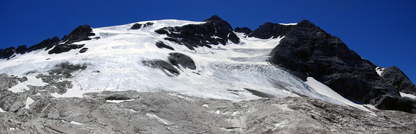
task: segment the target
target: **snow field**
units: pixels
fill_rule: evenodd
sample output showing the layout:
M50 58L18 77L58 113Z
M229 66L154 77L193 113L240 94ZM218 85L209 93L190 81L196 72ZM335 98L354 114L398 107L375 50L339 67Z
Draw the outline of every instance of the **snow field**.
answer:
M73 87L64 94L51 94L56 97L82 97L82 94L89 92L134 90L140 92L156 92L161 91L176 92L181 94L203 98L222 99L237 101L257 99L262 98L249 92L245 89L255 90L266 94L278 97L296 96L300 94L338 104L347 104L363 110L368 110L359 105L353 104L338 94L338 96L311 77L306 83L287 72L275 67L267 62L270 51L280 42L281 38L271 39L245 38L242 33L236 33L240 40L240 44L234 44L230 42L225 45L212 45L212 48L200 47L190 50L185 46L164 40L166 35L155 34L154 30L168 26L179 26L187 24L201 24L205 22L196 22L176 20L161 20L155 21L137 22L142 24L150 22L155 24L136 30L128 30L134 23L123 25L92 29L96 36L90 38L100 37L97 39L78 42L74 44L85 44L84 48L88 48L87 53L80 53L76 50L58 54L48 55L47 51L41 50L18 56L10 60L0 60L0 73L5 73L22 77L28 72L45 73L56 65L67 61L73 64L80 64L88 66L85 70L76 72L67 80L72 81ZM180 75L176 77L169 77L162 70L145 66L141 61L161 60L168 61L167 57L170 52L179 52L189 56L193 59L196 65L196 71L179 67ZM29 81L9 90L16 92L24 91L28 85L43 85L43 82L28 76ZM160 40L175 49L175 51L157 48L154 44Z

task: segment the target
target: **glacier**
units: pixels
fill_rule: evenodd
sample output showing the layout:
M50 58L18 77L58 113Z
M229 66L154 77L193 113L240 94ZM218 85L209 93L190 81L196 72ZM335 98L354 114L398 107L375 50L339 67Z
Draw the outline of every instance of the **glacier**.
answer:
M30 75L45 73L50 70L57 64L67 62L89 66L84 70L76 72L72 77L67 79L73 82L73 87L63 94L51 94L56 97L82 97L83 93L102 91L121 91L132 90L140 92L155 92L162 91L175 92L190 96L213 99L223 99L235 101L258 99L262 98L251 93L245 89L250 89L271 95L275 97L294 97L300 94L338 104L345 104L335 99L318 93L310 86L287 72L274 66L267 62L269 53L279 42L281 38L260 39L252 37L245 37L241 32L236 35L242 40L237 44L230 42L223 45L216 45L212 48L200 47L190 50L184 46L163 40L167 36L155 33L154 31L161 28L204 23L198 22L175 20L160 20L154 21L138 22L124 25L96 28L92 31L97 34L91 38L100 38L74 43L78 44L85 44L84 48L88 48L88 52L80 53L75 50L50 56L44 49L17 56L9 60L1 60L0 73L5 73L17 76L24 76L28 73L35 72ZM154 45L159 40L174 48L176 52L180 52L191 57L196 63L196 71L180 67L182 74L177 77L169 77L161 70L144 66L142 60L161 60L168 61L167 56L172 50L158 48ZM149 23L150 22L155 24L136 30L128 29L137 23ZM11 90L25 89L23 82Z

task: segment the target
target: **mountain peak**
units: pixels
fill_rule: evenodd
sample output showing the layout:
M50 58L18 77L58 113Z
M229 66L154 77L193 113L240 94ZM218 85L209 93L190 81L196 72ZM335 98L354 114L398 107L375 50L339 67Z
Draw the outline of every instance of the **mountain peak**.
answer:
M204 22L215 21L225 21L223 19L216 15L214 15L209 18L205 20L204 21Z

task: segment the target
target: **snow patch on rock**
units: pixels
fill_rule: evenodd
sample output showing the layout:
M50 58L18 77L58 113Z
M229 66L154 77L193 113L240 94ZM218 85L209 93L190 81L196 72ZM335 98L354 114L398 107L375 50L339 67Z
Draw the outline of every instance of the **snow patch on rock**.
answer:
M148 118L153 118L157 120L158 122L163 124L168 125L174 124L174 123L165 119L163 119L156 115L151 113L146 113L146 116L150 117Z
M28 85L35 86L44 86L48 84L44 82L43 83L42 79L38 78L35 77L37 76L31 75L27 76L25 77L27 77L27 81L17 84L19 85L14 86L11 88L9 90L15 93L22 92L27 91L25 90L30 90L28 86Z
M131 99L127 100L106 100L106 102L113 103L122 103L123 102L134 101L134 99Z
M383 72L385 68L380 67L376 67L376 69L375 69L378 75L379 75L380 77Z
M401 92L400 91L400 95L403 97L405 97L416 100L416 96L414 95Z
M30 105L31 104L35 101L29 97L26 99L26 104L24 108L29 109L31 108L29 107Z
M71 120L70 124L79 125L83 125L83 124L78 122L72 121Z

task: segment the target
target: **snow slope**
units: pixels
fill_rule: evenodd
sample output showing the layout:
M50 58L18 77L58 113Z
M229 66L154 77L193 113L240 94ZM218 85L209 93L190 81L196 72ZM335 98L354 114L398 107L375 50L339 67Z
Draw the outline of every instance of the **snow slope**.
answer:
M83 93L102 91L115 91L134 90L140 92L155 92L162 91L177 92L186 95L203 98L224 99L236 101L258 99L262 98L253 94L245 89L253 90L277 97L282 97L304 95L338 104L350 104L340 98L325 94L309 81L305 83L289 73L271 65L266 61L271 50L278 44L281 38L271 39L245 38L243 34L237 33L241 43L235 44L229 42L225 45L215 45L211 48L201 47L190 50L186 47L163 39L168 36L155 33L154 30L168 26L179 26L189 24L200 24L205 22L196 22L177 20L159 20L155 21L138 22L142 23L153 22L153 25L136 30L128 30L134 23L124 25L98 28L94 28L93 31L99 39L78 42L74 44L85 44L84 48L88 48L87 53L79 53L77 49L65 53L49 55L47 51L41 50L22 55L18 55L10 60L0 60L0 72L21 77L32 71L38 74L46 73L56 65L67 61L73 64L87 65L86 69L75 73L72 78L66 79L73 82L73 88L68 90L65 94L51 94L56 97L81 97ZM179 52L189 56L195 61L196 70L180 68L181 73L178 77L168 77L162 70L145 66L141 61L146 60L161 60L168 61L167 57L170 52ZM154 43L161 41L175 49L175 51L157 48ZM24 87L28 84L20 86Z
M314 79L313 77L308 77L306 83L310 86L316 91L321 94L337 100L342 102L343 103L348 105L365 111L370 111L362 105L358 104L355 103L345 98L327 86Z

